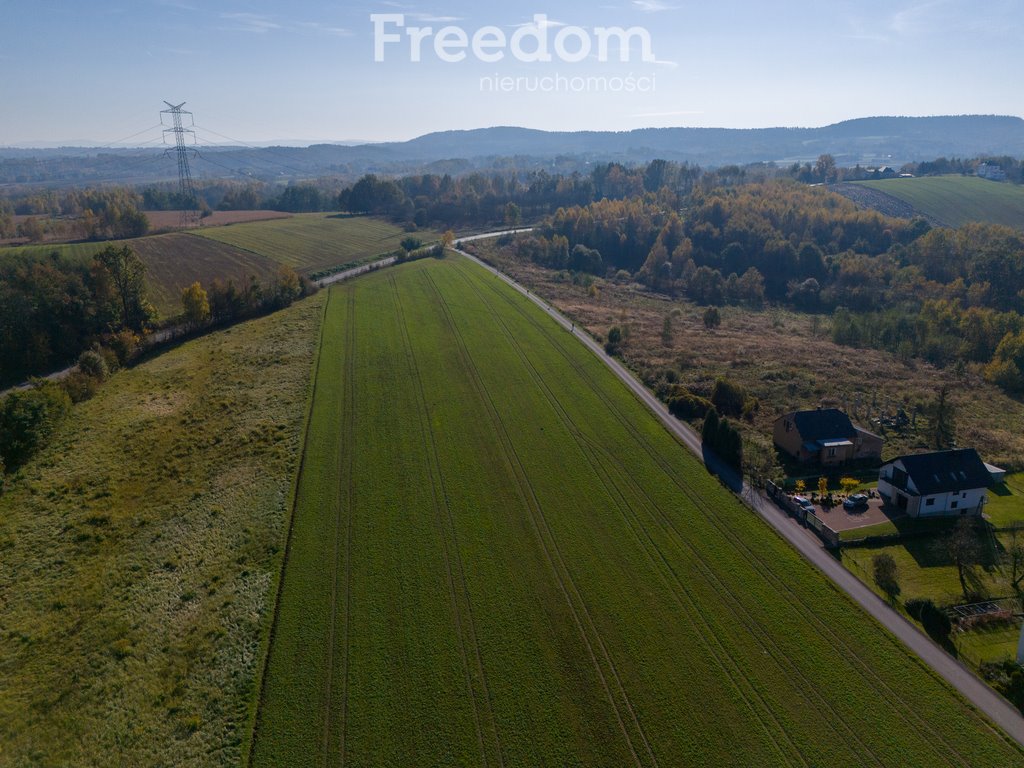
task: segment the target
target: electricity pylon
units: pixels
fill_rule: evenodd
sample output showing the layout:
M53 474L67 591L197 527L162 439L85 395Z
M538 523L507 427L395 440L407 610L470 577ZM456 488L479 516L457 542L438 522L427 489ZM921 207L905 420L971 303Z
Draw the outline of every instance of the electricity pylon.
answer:
M189 148L186 143L186 134L191 135L193 145L195 141L194 121L191 112L182 110L185 102L175 106L165 100L169 109L161 111L161 125L165 125L163 116L168 113L172 122L171 127L166 128L163 132L166 144L168 134L174 134L175 146L166 150L168 154L174 152L177 159L180 195L182 208L181 215L181 226L188 227L197 225L200 217L199 205L192 178L188 160ZM183 116L187 116L191 125L186 128L183 124Z

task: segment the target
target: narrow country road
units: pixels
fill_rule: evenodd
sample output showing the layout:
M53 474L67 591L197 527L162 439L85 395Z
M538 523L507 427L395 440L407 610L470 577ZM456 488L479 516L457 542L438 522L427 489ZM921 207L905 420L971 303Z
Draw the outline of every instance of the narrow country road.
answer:
M1024 719L1016 709L960 662L944 651L906 619L888 605L831 555L816 536L787 515L763 494L744 483L740 498L807 559L853 600L1016 741L1024 747ZM493 273L530 299L601 359L661 421L663 425L730 487L740 490L741 481L734 471L719 464L713 455L704 453L700 438L689 426L672 416L664 405L616 359L606 354L602 346L583 330L575 331L573 322L508 276L466 252L456 249L458 253ZM461 238L465 241L497 236L504 232Z

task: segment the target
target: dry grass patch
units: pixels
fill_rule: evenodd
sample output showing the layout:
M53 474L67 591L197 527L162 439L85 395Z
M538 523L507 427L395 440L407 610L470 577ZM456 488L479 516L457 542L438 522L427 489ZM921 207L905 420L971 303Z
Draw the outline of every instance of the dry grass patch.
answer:
M7 765L238 765L248 736L258 670L284 543L284 529L322 303L319 295L274 315L196 340L113 377L92 400L77 406L52 445L12 478L0 503L0 763Z
M616 324L626 331L621 355L634 371L655 388L675 381L707 398L716 377L724 375L742 384L761 404L744 431L770 443L774 418L788 410L813 407L826 401L846 409L865 427L882 412L893 413L902 406L910 416L917 410L916 429L902 434L887 432L884 457L930 448L928 419L919 409L932 401L941 386L947 384L957 412L957 444L976 447L986 461L1010 468L1024 467L1024 405L983 380L978 369L969 367L959 376L918 360L902 360L888 352L839 346L831 341L830 317L798 313L774 307L762 310L722 307L722 325L714 330L705 329L702 308L689 301L652 293L638 284L598 279L574 282L568 273L552 271L515 258L513 248L501 248L493 240L474 244L480 254L551 303L599 338ZM671 337L663 336L666 315L671 317Z

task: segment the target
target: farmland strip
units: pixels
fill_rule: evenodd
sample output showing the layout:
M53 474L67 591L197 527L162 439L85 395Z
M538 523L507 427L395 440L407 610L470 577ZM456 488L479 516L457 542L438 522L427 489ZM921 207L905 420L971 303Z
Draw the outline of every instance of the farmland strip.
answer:
M420 433L425 455L431 458L431 489L439 529L453 615L455 620L461 658L468 692L473 702L473 717L483 765L489 765L488 752L484 742L480 709L483 709L496 745L499 764L504 766L497 726L490 705L490 696L475 631L455 529L434 434L427 418L429 411L424 385L409 333L401 295L393 275L389 275L389 283L393 292L406 358L415 380L420 402L419 419ZM483 695L479 697L474 687L466 645L472 646L477 671L484 688ZM468 622L463 620L455 577L451 563L453 558L457 561L462 592L467 603ZM448 519L448 527L442 517L442 506ZM449 538L454 541L454 547L449 547Z
M466 347L460 331L454 321L443 296L427 272L427 277L444 308L449 327L457 340L461 355L477 384L492 420L502 437L502 445L516 474L527 507L530 512L541 546L571 610L575 621L588 650L630 749L638 765L644 765L630 736L605 673L594 650L594 644L600 649L602 658L617 686L619 695L623 700L651 762L657 766L656 759L619 678L612 661L583 600L559 551L552 532L546 521L541 504L508 432Z

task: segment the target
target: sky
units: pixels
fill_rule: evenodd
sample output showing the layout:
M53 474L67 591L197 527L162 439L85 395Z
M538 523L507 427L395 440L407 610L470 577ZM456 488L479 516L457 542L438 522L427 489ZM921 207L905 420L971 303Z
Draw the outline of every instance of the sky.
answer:
M549 130L618 130L673 126L733 127L816 126L871 115L1024 114L1024 0L859 0L761 0L537 0L524 4L458 0L289 0L0 0L0 146L73 143L156 146L162 141L159 114L165 100L192 110L199 143L406 140L432 131L513 125ZM619 46L613 29L630 30L627 46Z

